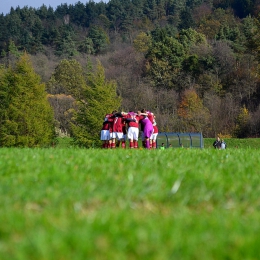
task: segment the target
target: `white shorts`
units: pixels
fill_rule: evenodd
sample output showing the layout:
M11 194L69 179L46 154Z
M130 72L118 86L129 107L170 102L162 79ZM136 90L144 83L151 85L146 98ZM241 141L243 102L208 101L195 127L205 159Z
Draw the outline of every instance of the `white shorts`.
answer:
M120 140L125 139L125 136L123 132L118 132L116 133L117 135L117 140Z
M113 140L114 139L120 140L124 138L124 133L122 132L114 132L113 133L112 132L110 136Z
M100 140L107 141L105 140L110 140L110 131L108 130L101 130L101 136Z
M112 132L111 134L110 132L110 137L111 139L115 139L116 137L116 132Z
M139 132L139 128L135 127L129 127L128 129L127 136L128 140L134 140L138 141Z
M156 141L158 134L159 133L153 133L150 139L154 141Z

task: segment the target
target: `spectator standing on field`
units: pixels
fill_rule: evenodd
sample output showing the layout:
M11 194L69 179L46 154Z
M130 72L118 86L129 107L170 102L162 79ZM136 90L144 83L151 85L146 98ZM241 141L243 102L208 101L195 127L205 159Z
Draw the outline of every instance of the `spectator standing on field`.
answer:
M221 149L221 141L219 137L216 137L218 138L214 141L213 145L215 149Z
M221 141L221 149L226 149L227 146L223 138Z

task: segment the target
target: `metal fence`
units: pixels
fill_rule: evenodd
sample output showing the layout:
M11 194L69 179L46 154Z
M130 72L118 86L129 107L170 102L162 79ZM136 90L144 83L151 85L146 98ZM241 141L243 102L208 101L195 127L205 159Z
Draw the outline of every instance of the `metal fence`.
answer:
M165 148L170 148L170 147L174 148L178 148L182 147L187 148L204 148L204 144L203 137L202 133L177 133L169 132L171 133L163 132L158 134L157 139L157 148L161 148L162 143L164 143Z

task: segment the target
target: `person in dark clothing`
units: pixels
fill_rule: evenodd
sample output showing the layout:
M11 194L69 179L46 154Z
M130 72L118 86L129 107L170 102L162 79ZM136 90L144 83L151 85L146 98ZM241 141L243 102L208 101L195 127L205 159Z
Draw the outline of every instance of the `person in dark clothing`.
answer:
M215 149L221 149L221 141L219 137L214 141L213 146Z

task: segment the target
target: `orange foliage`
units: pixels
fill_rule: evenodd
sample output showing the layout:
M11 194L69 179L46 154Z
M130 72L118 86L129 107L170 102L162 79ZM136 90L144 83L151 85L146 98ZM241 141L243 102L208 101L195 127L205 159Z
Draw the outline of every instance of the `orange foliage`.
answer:
M182 100L179 106L178 112L178 116L182 117L184 119L190 119L192 118L194 113L196 113L203 108L202 102L198 96L195 90L186 90L183 95Z

